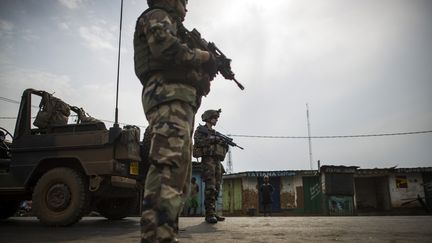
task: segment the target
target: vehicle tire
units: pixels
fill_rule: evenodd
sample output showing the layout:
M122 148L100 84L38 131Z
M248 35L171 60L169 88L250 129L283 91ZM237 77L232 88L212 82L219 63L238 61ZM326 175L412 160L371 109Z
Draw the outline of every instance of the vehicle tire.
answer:
M38 219L44 224L51 226L69 226L79 221L87 210L89 206L90 198L86 179L81 173L69 168L56 168L45 173L39 180L33 192L33 212Z
M20 202L18 201L1 201L0 204L0 220L3 220L13 216L18 210Z
M138 201L138 198L134 197L135 198L106 198L102 199L97 203L96 208L97 212L98 212L104 217L110 220L119 220L124 218L128 216L136 209Z

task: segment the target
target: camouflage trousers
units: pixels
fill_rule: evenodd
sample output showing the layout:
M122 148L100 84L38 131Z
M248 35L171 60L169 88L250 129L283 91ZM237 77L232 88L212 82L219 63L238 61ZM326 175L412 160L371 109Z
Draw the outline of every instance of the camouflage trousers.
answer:
M149 159L151 163L145 182L145 190L143 204L143 212L141 218L141 236L142 242L170 242L175 239L178 217L184 203L184 198L187 193L191 176L191 170L192 132L195 112L191 106L183 102L177 101L171 101L163 104L152 110L146 114L152 134L149 155Z
M205 201L204 201L206 213L205 212L206 217L209 216L214 216L216 212L216 202L220 191L220 187L222 179L222 167L221 163L217 158L209 156L203 156L201 161L202 165L202 178L205 183L205 188L204 193L205 197Z

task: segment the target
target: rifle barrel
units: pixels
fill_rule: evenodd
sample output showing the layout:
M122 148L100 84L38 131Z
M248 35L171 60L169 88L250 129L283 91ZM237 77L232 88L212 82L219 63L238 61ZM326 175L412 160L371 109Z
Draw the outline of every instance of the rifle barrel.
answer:
M234 78L233 79L233 80L241 90L244 90L244 86Z

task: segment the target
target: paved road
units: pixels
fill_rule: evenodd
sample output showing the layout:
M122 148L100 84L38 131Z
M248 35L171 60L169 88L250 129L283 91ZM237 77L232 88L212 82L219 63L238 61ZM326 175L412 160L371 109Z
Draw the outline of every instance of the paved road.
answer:
M394 216L384 217L379 217L228 217L226 221L213 225L209 225L203 222L202 218L180 218L180 242L245 242L375 242L432 242L432 216L410 216L406 217ZM72 227L62 227L56 228L43 226L33 217L22 217L0 222L0 242L102 242L106 243L115 242L139 242L139 218L129 218L119 221L108 221L103 218L93 217L87 217Z

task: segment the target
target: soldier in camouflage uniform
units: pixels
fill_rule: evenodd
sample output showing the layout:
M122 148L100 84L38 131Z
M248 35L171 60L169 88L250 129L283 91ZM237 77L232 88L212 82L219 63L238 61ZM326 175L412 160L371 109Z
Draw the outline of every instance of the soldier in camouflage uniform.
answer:
M142 98L143 108L151 130L151 144L149 154L150 167L145 182L145 192L143 202L143 212L141 218L141 242L176 242L177 219L183 203L181 198L186 195L191 175L192 134L194 125L194 117L200 105L202 96L207 95L210 89L210 81L216 74L216 67L213 56L205 51L187 46L178 33L178 29L185 17L187 0L147 0L148 7L137 20L134 38L134 51L135 71L137 76L143 85Z
M205 221L212 224L225 220L225 218L216 214L215 206L220 191L220 187L222 180L222 174L225 172L221 163L224 159L228 150L228 144L227 144L216 136L213 128L216 124L221 113L221 109L217 110L208 110L203 113L201 117L206 124L198 126L194 134L194 141L193 156L197 158L201 156L202 170L202 177L205 183L205 211L206 209L205 217Z

